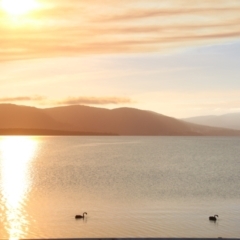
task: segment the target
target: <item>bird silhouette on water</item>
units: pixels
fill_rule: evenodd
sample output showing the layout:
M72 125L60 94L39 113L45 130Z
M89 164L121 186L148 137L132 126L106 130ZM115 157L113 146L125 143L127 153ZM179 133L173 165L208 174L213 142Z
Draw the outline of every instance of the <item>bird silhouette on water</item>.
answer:
M217 217L220 217L217 215L213 215L215 216L210 216L209 219L211 221L217 221Z
M84 212L83 215L75 215L75 219L84 219L86 213L87 216L87 212Z

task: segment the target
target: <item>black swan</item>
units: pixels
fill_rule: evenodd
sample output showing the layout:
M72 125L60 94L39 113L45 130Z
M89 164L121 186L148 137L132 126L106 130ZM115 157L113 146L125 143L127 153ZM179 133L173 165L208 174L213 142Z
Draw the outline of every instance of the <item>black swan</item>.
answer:
M220 216L216 215L213 215L215 216L210 216L209 219L211 221L216 221L218 219L216 218Z
M88 213L86 212L84 212L83 215L75 215L75 219L79 219L84 218L84 215Z

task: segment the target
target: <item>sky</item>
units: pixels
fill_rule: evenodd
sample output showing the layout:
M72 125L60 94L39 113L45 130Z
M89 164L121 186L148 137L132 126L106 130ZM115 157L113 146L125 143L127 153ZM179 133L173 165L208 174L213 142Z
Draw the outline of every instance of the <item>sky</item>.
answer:
M179 118L206 115L220 115L240 111L240 0L98 0L0 0L0 103L10 103L44 108L79 104L110 109L124 107L129 107L152 111L169 116Z

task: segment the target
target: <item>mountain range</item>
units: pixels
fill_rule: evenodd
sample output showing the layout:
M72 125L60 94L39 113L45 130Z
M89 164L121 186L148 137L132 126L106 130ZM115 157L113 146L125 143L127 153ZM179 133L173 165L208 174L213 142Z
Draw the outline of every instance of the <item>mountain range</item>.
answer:
M161 136L240 136L240 131L228 129L204 126L188 122L149 111L132 108L119 108L110 110L108 109L77 105L66 106L42 109L33 107L10 104L0 104L0 135L18 134L33 135L126 135Z
M224 128L235 129L240 130L240 113L229 113L231 114L226 114L218 116L215 115L203 116L194 117L182 119L184 121L188 122L202 125L209 126Z

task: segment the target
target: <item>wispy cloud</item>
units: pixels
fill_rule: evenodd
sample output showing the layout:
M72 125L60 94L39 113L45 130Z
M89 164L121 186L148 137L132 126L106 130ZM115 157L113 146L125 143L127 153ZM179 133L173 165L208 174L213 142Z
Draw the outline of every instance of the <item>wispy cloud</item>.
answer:
M132 102L130 98L114 97L69 97L69 98L58 101L57 100L57 104L62 104L71 105L78 104L95 105L99 105L116 104L130 103Z
M0 98L0 103L9 102L14 102L25 101L23 102L28 101L41 101L46 100L46 98L42 96L17 96L15 97L6 97Z
M111 104L113 105L130 103L134 102L129 98L123 97L80 97L82 96L76 97L70 97L62 99L49 99L45 97L41 96L16 96L12 97L6 97L0 98L0 103L4 103L23 102L37 102L42 105L48 104L51 105L76 105L80 104L91 105L107 105Z
M172 0L162 1L150 0L146 1L132 0L124 0L120 1L114 0L104 0L100 1L94 0L73 0L69 1L65 0L41 0L42 8L19 18L14 20L0 10L0 61L20 59L60 56L73 56L85 54L128 53L136 53L155 51L166 51L176 48L216 42L226 41L240 38L240 1L236 0L214 0L210 1L204 0L200 1Z

